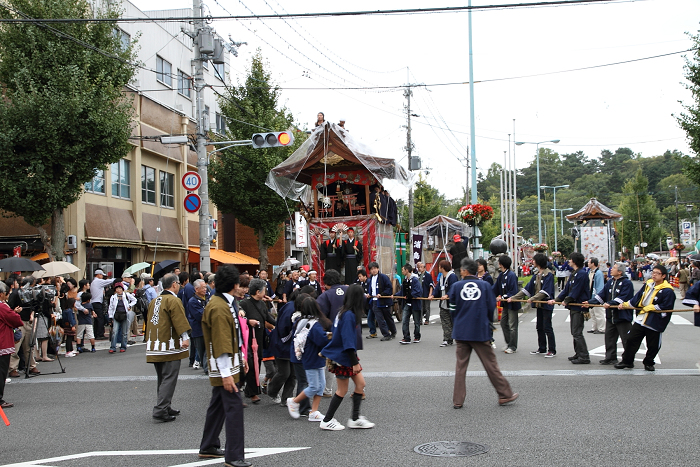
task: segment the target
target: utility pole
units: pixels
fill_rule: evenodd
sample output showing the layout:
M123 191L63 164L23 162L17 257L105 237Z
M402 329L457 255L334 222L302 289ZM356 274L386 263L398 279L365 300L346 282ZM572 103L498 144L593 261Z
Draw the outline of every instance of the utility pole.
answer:
M467 157L465 158L466 174L465 197L465 205L470 204L469 189L470 183L469 185L470 175L471 177L470 170L469 147L467 147Z
M199 271L211 271L210 254L209 221L208 172L208 165L206 149L206 129L204 119L204 95L203 91L205 84L203 73L203 61L207 59L202 52L203 38L210 38L213 46L213 29L205 25L203 17L203 0L193 0L193 16L198 17L194 22L194 56L195 74L194 81L196 105L196 117L197 125L196 136L197 170L202 180L198 193L202 201L199 216L200 262Z
M412 94L410 83L406 89L404 94L407 99L407 143L406 147L408 158L408 166L410 172L412 169L412 146L413 146L411 138L411 113L410 98ZM411 235L411 231L414 226L414 214L413 191L413 185L409 189L409 236Z

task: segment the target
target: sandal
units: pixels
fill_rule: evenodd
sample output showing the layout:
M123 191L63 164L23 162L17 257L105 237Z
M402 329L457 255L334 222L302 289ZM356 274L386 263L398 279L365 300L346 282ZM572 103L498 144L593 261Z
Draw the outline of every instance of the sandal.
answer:
M454 407L452 408L457 409L462 409L463 407L463 405L456 404L452 406Z
M7 402L2 402L2 405L1 403L0 408L4 409L9 408L11 408L15 406L11 403Z
M42 359L38 361L45 362L53 362L54 360L55 359L45 358L47 359Z

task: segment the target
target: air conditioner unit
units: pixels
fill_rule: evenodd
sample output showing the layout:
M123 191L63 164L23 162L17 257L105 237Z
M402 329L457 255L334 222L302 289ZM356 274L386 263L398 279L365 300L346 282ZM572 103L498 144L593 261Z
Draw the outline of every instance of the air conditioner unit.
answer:
M67 242L67 248L70 249L77 249L77 237L74 235L68 235L66 240Z

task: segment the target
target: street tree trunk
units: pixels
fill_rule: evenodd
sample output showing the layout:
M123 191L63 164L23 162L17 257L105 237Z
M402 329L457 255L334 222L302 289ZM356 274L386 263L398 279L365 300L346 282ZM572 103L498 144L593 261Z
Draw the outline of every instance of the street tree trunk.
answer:
M263 230L259 229L255 230L257 236L258 242L259 251L260 271L267 271L269 263L268 256L268 247L265 242Z
M50 236L43 226L36 226L40 233L41 240L46 252L49 256L50 261L61 261L65 260L65 255L64 251L66 238L65 230L64 213L63 208L58 208L53 211L51 218L51 234Z

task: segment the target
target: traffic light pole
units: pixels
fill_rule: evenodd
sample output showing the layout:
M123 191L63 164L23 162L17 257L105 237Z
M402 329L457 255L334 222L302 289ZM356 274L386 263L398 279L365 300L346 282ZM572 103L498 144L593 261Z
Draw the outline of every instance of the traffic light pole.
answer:
M203 90L205 86L203 74L203 58L200 48L201 33L205 26L203 19L202 0L193 0L193 16L197 17L194 23L196 37L194 41L194 53L195 73L194 80L196 107L196 116L197 126L196 135L197 171L201 178L201 183L198 193L201 199L201 207L199 211L199 232L200 256L199 271L211 271L210 253L209 222L208 169L208 160L206 150L206 130L204 118L204 106L203 102L204 96Z
M411 169L412 142L411 137L411 119L410 121L411 114L410 99L412 91L410 86L408 86L405 93L407 100L407 146L406 146L408 157L408 164L409 172ZM408 234L410 240L411 231L414 226L414 212L413 189L412 184L409 190L409 230Z

